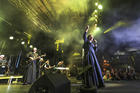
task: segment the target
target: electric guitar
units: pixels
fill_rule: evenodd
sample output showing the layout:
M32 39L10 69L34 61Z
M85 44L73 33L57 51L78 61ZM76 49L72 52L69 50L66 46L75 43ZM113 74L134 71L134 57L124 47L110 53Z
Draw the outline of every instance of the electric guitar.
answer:
M45 56L47 55L45 54L37 57L29 57L29 61L31 61L35 60L40 59Z

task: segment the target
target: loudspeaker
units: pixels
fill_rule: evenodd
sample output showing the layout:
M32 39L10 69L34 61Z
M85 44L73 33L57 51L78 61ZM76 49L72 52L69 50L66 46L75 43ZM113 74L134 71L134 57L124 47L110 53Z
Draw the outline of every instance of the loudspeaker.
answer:
M97 93L97 89L94 87L90 88L86 88L82 87L80 89L80 93Z
M46 74L42 76L36 81L34 82L30 89L28 93L70 93L70 82L65 75L64 75L57 73L50 73Z

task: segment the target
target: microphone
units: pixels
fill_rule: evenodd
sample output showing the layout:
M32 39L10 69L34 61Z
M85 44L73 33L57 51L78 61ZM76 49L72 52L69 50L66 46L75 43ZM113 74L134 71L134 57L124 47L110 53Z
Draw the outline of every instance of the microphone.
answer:
M97 46L97 40L93 39L93 43L95 46L96 48Z
M93 39L93 43L97 43L97 40Z

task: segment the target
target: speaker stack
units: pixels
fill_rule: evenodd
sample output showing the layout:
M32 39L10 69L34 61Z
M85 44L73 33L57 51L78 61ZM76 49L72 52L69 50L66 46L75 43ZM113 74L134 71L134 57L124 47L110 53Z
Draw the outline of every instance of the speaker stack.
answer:
M57 73L48 73L50 74L46 74L42 76L36 81L34 83L31 87L28 93L70 93L70 82L65 75L64 75Z

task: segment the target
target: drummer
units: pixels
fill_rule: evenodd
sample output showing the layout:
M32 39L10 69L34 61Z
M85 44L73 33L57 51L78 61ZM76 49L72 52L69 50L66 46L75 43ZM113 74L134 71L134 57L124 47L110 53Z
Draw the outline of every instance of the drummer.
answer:
M7 67L7 63L6 65L7 62L5 58L5 55L0 55L0 74L5 74Z
M65 67L64 62L65 61L59 61L57 65L57 67Z
M4 60L5 55L0 55L0 60Z
M6 55L0 55L0 63L6 63L7 62L5 56Z

